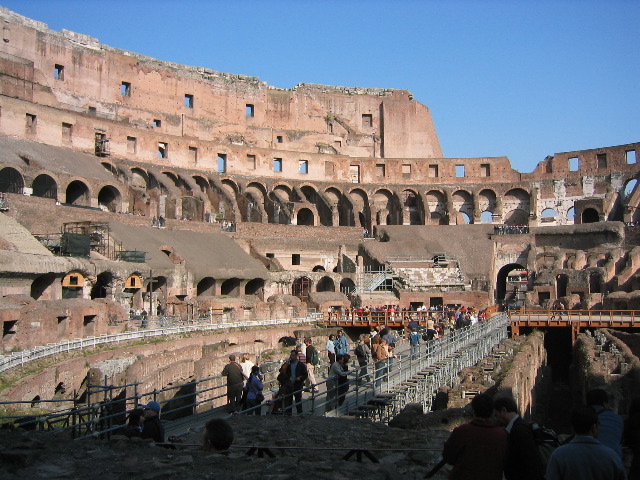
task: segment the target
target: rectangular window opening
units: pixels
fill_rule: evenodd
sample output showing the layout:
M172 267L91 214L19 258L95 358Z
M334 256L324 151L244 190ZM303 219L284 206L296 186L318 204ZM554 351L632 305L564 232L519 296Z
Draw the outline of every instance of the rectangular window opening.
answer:
M187 108L194 108L194 96L191 94L185 94L184 99L184 106Z
M572 171L578 171L579 169L579 158L577 157L570 157L569 160L569 170Z
M137 153L137 137L127 136L127 152L129 153L133 153L133 154Z
M411 164L403 164L402 167L402 174L405 175L410 175L411 173Z
M300 254L292 254L292 265L300 265Z
M120 92L122 96L131 96L131 83L129 82L122 82L121 85Z
M221 153L218 154L217 167L218 173L226 173L227 169L227 154Z
M371 128L373 125L373 119L372 114L362 114L362 127L367 128Z
M626 162L628 164L636 164L637 162L637 155L635 150L629 150L625 152Z
M247 155L247 165L248 169L255 170L256 168L256 155Z
M438 169L438 165L436 164L434 165L429 165L429 177L433 178L437 178L439 175Z
M490 175L490 164L481 164L480 169L480 176L483 177L489 177Z
M341 140L338 140L334 141L334 144L336 148L341 148L342 146L342 142Z
M26 113L26 132L32 134L36 134L37 116L33 114Z
M606 153L601 153L603 154L598 154L596 155L597 163L597 168L607 168L607 157Z
M254 117L255 112L253 104L246 104L245 109L245 111L246 117Z
M280 158L274 158L273 163L273 171L276 172L282 172L282 159Z
M72 137L72 124L62 122L62 137L63 141L71 141Z
M168 158L168 143L164 142L159 142L158 145L158 158L164 159Z
M8 335L16 334L15 327L17 320L12 320L14 321L4 321L3 324L3 337L5 340Z
M97 114L97 110L96 107L92 106L89 106L88 109L88 114L94 116L98 115Z
M283 143L283 136L279 136L281 135L277 136L276 137L276 143Z
M308 161L306 160L300 160L299 163L299 173L304 174L308 174Z
M456 165L456 170L455 170L457 179L458 178L462 178L465 177L465 165Z
M190 159L193 164L196 164L198 160L198 151L197 147L190 147L192 146L188 147L189 155Z
M153 122L153 126L154 128L158 128L161 127L161 120L157 119L154 119Z
M381 177L385 177L385 164L376 164L376 176Z
M64 80L64 66L57 64L55 64L54 69L54 79L56 80L60 80L60 81Z
M266 253L266 257L269 258L274 259L272 258L276 258L275 257L274 253Z

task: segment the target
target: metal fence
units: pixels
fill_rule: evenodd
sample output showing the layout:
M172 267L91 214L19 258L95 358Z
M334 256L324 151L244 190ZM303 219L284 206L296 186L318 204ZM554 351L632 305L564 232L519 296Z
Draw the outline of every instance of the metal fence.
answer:
M366 371L355 363L351 364L346 383L341 386L327 376L327 364L316 369L320 392L316 393L309 387L304 388L301 403L285 402L279 397L277 377L281 362L261 364L266 401L257 408L263 413L290 413L299 409L306 414L337 416L354 414L385 422L408 402L417 401L430 408L433 395L441 385L450 384L461 369L474 364L489 353L494 346L507 336L508 317L499 313L487 321L452 332L440 339L424 342L415 350L404 340L400 340L396 349L399 357L392 362L371 362L366 367ZM224 415L226 405L226 379L220 375L207 378L150 392L140 392L138 383L117 386L109 385L106 378L103 385L91 384L88 376L86 393L75 394L72 400L46 400L0 403L0 407L22 408L22 414L0 416L0 420L46 430L70 429L76 439L96 435L107 436L123 427L128 411L152 400L160 402L162 409L162 417L168 433L186 431L191 425L204 423L203 415ZM39 412L34 415L23 415L31 409ZM253 412L245 409L244 414Z
M305 317L297 318L280 318L261 320L239 320L229 319L224 316L209 316L202 318L190 317L183 321L176 317L160 316L150 316L143 327L143 320L138 318L131 321L136 324L135 330L114 334L109 334L93 337L88 337L39 346L5 355L0 356L0 373L27 363L54 355L87 348L93 348L99 345L112 344L135 340L144 340L149 338L201 331L209 331L221 329L255 327L278 325L313 323L319 321L318 314L310 314Z

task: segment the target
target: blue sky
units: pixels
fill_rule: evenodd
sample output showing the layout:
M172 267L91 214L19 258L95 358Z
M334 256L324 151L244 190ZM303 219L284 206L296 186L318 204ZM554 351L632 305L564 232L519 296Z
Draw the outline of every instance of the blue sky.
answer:
M66 29L98 38L102 43L164 60L257 77L275 87L288 88L302 82L336 85L409 89L431 112L445 157L508 156L516 170L530 173L541 160L554 153L640 142L640 38L638 31L640 0L508 0L445 1L319 0L314 1L194 0L175 1L163 0L65 0L0 0L0 5L46 24L53 30Z

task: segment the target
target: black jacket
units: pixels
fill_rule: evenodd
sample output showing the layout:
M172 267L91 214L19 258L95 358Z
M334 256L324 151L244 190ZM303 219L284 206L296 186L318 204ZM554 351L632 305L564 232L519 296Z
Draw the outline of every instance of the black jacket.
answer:
M533 433L532 429L522 418L518 417L514 422L508 440L507 457L506 459L504 473L506 480L542 480L545 474L543 465Z

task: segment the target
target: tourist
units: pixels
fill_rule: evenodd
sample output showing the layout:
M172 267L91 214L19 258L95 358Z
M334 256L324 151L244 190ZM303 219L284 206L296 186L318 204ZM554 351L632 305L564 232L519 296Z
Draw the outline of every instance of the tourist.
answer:
M347 375L342 375L337 377L338 391L338 407L341 406L344 402L349 389L349 381ZM349 354L345 354L342 358L341 366L343 371L348 374L349 364L351 358Z
M417 359L419 356L419 352L420 336L417 329L413 328L409 335L409 341L411 348L411 359Z
M546 475L546 480L624 480L626 476L624 466L621 459L617 453L597 440L598 432L598 416L591 406L579 406L572 411L571 422L575 435L573 439L567 444L559 447L552 454L547 468Z
M392 330L385 327L380 333L380 334L386 341L387 348L389 353L388 358L388 370L392 372L394 360L398 356L393 353L393 349L394 350L399 339L396 334Z
M586 397L586 403L593 408L597 415L599 424L598 433L597 437L599 442L615 451L622 460L622 449L621 445L623 436L624 426L623 418L610 409L609 396L606 391L600 388L588 390Z
M336 354L336 361L331 366L329 372L329 378L326 385L327 391L327 397L326 412L337 408L337 400L341 378L346 378L348 373L343 366L345 357L340 354Z
M493 409L493 414L496 421L500 426L504 427L508 434L508 448L504 471L505 480L542 480L544 476L544 468L531 427L518 415L517 405L511 397L499 397L494 400Z
M342 330L337 331L337 336L334 340L335 348L335 353L344 355L347 354L349 349L348 342Z
M335 362L336 356L336 352L334 340L335 340L335 335L331 334L330 334L328 338L328 340L326 346L329 362L329 368Z
M370 376L368 373L368 366L371 356L371 349L369 345L369 334L362 334L359 338L359 342L354 351L360 368L358 373L357 384L358 385L362 382L370 382L371 380Z
M213 453L227 455L229 448L233 442L234 438L233 431L230 425L226 420L219 418L214 418L206 423L203 432L203 449L208 452Z
M296 346L296 350L299 362L306 364L306 346L305 346L304 350L301 344L297 344Z
M278 397L282 399L284 414L292 415L293 403L295 401L297 413L302 414L303 410L302 403L302 390L304 387L304 383L307 378L308 374L305 364L298 361L298 353L295 349L291 351L289 359L281 366L277 379L280 385Z
M144 411L141 407L133 410L129 413L127 425L123 429L122 434L129 438L142 436L142 428L144 417Z
M157 443L164 443L164 427L159 417L161 408L159 403L156 401L152 401L147 404L141 406L143 409L143 425L141 434L141 438L146 439L151 439Z
M248 413L250 414L261 415L261 408L256 408L264 401L263 386L260 376L260 368L254 364L251 369L248 379L245 386L246 398L246 402L245 409L254 409Z
M312 345L312 341L310 337L308 337L303 340L306 347L305 355L308 378L307 376L307 382L311 387L313 393L318 393L319 391L315 377L315 369L319 366L320 362L319 355L317 349Z
M375 338L379 339L372 347L372 355L375 362L374 369L375 385L377 389L381 386L383 378L386 377L388 370L388 359L390 355L387 345L386 340L379 335Z
M446 463L454 466L448 478L456 480L501 480L507 448L507 435L505 431L494 424L491 419L493 411L493 403L491 397L485 394L480 394L475 396L471 402L474 417L471 422L460 426L454 429L445 444L442 456Z
M244 377L248 379L250 375L254 364L251 360L251 357L249 353L244 353L242 356L242 360L240 363Z
M227 400L229 413L235 414L239 411L243 388L244 380L244 376L242 368L236 361L236 356L232 354L228 356L229 361L222 371L220 375L227 377Z

